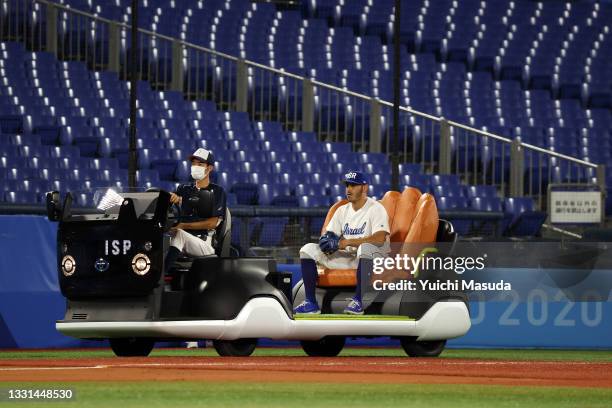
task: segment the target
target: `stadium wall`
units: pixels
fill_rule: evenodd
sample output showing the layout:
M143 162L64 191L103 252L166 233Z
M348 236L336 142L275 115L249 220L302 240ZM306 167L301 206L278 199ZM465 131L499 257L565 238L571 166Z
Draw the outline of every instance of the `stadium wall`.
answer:
M99 346L99 342L80 341L63 336L54 329L55 321L62 318L65 310L65 301L59 290L56 273L56 236L57 224L49 222L45 217L26 215L0 215L0 348L49 348ZM612 306L611 302L593 302L575 303L557 302L539 303L484 302L470 304L473 326L466 336L448 342L450 347L531 348L612 348L612 339L608 334L611 326ZM300 280L299 265L279 265L279 269L294 272L294 283ZM388 339L376 344L389 344Z

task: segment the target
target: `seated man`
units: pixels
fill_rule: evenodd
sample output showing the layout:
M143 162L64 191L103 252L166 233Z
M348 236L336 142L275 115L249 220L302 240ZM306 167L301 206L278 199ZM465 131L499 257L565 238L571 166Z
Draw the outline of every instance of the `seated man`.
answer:
M311 243L304 245L300 251L301 267L306 297L305 301L294 309L294 313L306 313L317 314L321 312L315 296L315 290L317 279L317 270L316 263L331 269L357 269L357 285L355 295L350 301L344 312L348 314L364 314L361 296L361 272L371 265L371 259L376 255L385 255L389 250L389 237L390 232L388 215L382 204L367 196L368 190L368 182L363 172L349 171L344 177L343 181L346 186L346 196L349 203L339 207L327 226L325 235L321 237L319 244Z
M212 152L199 147L189 158L191 165L191 176L195 182L180 185L175 193L171 193L170 203L180 206L180 222L170 230L171 238L169 250L165 260L165 272L167 273L181 253L192 256L206 256L215 254L213 243L215 230L221 223L226 212L226 195L224 189L220 186L210 182L210 175L214 168L214 158ZM212 193L212 213L202 214L202 208L198 203L203 191L208 191Z

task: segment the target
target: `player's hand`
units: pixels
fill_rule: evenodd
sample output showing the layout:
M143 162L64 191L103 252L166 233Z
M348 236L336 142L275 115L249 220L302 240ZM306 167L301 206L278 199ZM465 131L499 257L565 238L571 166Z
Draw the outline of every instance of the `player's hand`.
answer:
M347 239L341 238L339 241L338 245L338 249L341 250L343 250L347 248L348 244L349 244Z
M173 204L180 204L182 200L181 201L181 197L174 193L170 193L170 203Z

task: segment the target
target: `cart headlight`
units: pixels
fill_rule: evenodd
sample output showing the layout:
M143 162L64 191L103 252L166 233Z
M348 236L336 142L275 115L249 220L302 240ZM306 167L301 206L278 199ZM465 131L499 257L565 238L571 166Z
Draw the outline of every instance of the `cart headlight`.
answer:
M132 260L132 268L134 273L141 276L145 275L149 272L151 263L149 257L145 254L139 253L134 256Z
M67 277L73 275L76 269L76 263L73 257L69 255L67 255L62 258L61 267L63 274Z

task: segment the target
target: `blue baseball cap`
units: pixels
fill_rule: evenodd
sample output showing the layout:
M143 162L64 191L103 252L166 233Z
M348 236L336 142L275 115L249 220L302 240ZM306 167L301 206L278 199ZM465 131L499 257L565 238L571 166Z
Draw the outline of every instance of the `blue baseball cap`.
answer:
M368 184L368 182L367 178L362 172L354 171L353 172L352 170L347 172L344 176L343 181L345 184L362 185Z

